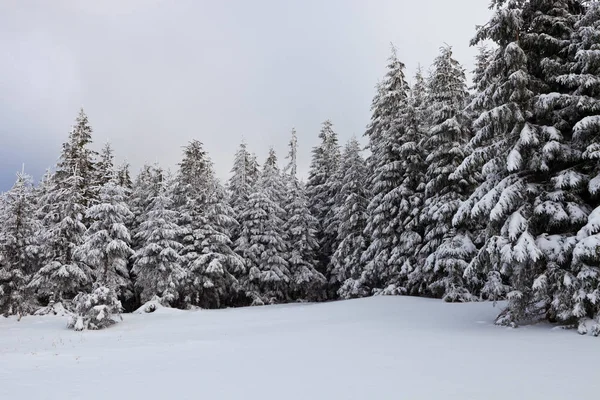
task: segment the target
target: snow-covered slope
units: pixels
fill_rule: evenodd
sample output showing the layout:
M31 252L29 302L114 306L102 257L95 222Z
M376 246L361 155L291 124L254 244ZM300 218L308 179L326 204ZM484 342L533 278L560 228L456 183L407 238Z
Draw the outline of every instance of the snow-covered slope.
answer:
M183 311L160 309L154 313L124 315L124 321L107 330L78 333L66 329L65 317L26 317L21 320L0 318L0 399L279 399L556 399L593 398L600 395L599 367L600 339L544 326L535 326L512 329L493 326L492 322L498 311L490 303L448 304L435 300L401 297L375 297L365 299L323 304L305 304L210 311Z

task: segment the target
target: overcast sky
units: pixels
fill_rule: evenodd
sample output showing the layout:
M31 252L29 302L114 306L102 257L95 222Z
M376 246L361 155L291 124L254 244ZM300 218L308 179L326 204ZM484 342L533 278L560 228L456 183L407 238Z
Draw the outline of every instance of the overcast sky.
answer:
M342 142L354 135L361 136L370 117L370 105L376 83L384 73L391 41L397 46L400 59L407 65L407 73L412 76L418 64L428 67L444 42L453 46L456 58L470 71L476 50L468 46L476 25L486 23L489 13L486 0L102 0L1 0L0 9L0 190L8 189L21 165L38 180L44 169L54 165L80 106L85 108L94 130L94 147L99 148L106 140L112 142L118 162L128 159L135 173L146 160L173 168L179 160L182 146L194 138L202 141L212 157L220 177L227 178L235 150L243 137L263 161L269 146L273 144L283 164L291 128L295 127L299 137L299 172L305 176L321 122L331 118Z

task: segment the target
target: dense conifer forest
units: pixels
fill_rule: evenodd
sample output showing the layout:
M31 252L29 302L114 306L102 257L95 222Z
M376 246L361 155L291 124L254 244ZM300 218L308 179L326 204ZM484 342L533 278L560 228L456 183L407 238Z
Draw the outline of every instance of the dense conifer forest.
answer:
M58 163L37 183L23 171L17 174L13 188L0 195L0 313L7 316L52 313L65 309L73 315L70 326L77 330L102 328L116 322L115 316L153 300L175 308L220 308L304 301L321 301L379 295L405 295L438 298L448 302L508 301L495 322L510 326L544 320L600 335L600 2L575 0L494 0L492 19L477 29L470 45L480 48L470 85L450 46L444 44L428 70L407 78L401 55L393 49L372 101L372 118L364 133L365 149L356 137L341 144L332 121L323 122L305 181L297 174L298 141L313 132L291 132L287 154L279 155L271 148L266 159L258 160L248 143L240 142L227 182L217 179L210 157L199 139L186 144L178 168L173 173L157 164L145 165L135 175L127 164L115 165L111 145L94 151L92 123L81 109L62 148Z

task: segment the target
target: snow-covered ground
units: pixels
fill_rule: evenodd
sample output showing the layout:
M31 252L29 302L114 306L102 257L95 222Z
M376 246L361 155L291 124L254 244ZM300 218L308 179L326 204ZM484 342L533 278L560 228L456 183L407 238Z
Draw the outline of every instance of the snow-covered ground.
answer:
M21 320L0 318L0 399L132 399L409 399L590 399L600 397L600 339L542 325L512 329L493 326L492 321L499 310L488 303L448 304L435 300L401 297L375 297L366 299L322 304L302 304L212 311L182 311L161 309L151 314L124 315L124 321L106 330L77 332L67 330L65 317L26 317Z

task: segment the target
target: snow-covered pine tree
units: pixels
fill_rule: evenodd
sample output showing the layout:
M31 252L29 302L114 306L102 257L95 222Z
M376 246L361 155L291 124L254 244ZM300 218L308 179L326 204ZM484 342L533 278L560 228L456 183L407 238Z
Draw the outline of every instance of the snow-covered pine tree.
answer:
M472 258L476 250L468 232L454 229L452 219L460 204L471 192L476 182L472 179L449 179L450 175L466 157L466 146L470 138L467 119L464 110L468 96L465 73L462 67L452 56L452 50L448 45L440 48L440 55L435 59L432 72L428 82L429 104L428 111L430 127L422 140L420 147L425 150L427 169L425 175L425 195L419 223L424 233L417 266L410 276L411 293L441 297L448 301L469 301L472 297L463 280L464 271Z
M287 157L289 161L284 170L287 183L286 188L286 198L284 206L287 218L283 229L288 249L287 253L289 266L292 278L291 295L294 300L304 300L315 301L323 298L326 281L325 276L316 270L318 245L316 237L318 221L310 212L308 205L308 200L303 186L297 178L297 138L295 130L292 130L292 136L289 143L289 152Z
M95 171L96 175L95 180L95 185L99 188L106 184L110 180L117 177L117 171L114 165L114 156L112 147L110 143L106 142L99 154L99 159L95 166Z
M572 91L570 101L571 107L565 115L573 123L573 139L575 146L583 152L580 170L587 178L588 203L596 209L589 215L587 223L578 233L573 255L571 272L568 276L561 298L562 304L560 316L561 320L578 319L579 333L587 333L589 324L593 335L600 335L600 259L598 251L600 247L600 169L598 161L600 157L600 61L598 55L600 51L600 2L587 2L585 12L576 24L569 49L569 70L557 80ZM594 320L590 325L590 319Z
M242 287L238 279L242 279L246 271L243 259L233 251L232 246L231 233L238 224L234 215L233 209L229 204L225 188L213 177L213 182L209 191L201 221L193 235L196 241L197 247L193 261L189 263L187 272L190 286L187 294L188 298L187 302L205 308L216 308L246 304Z
M403 131L400 137L399 150L399 156L403 173L401 186L391 192L398 197L399 205L397 217L402 226L398 244L393 250L391 255L392 265L400 266L400 269L392 273L392 279L388 282L383 294L393 294L402 293L406 287L412 286L406 281L420 262L420 258L417 252L424 236L424 227L419 223L424 200L426 161L425 163L426 154L421 144L429 128L430 120L428 113L429 95L426 82L419 67L405 107L396 122Z
M83 290L90 281L92 274L89 268L74 257L75 249L82 244L86 228L82 221L85 211L83 204L82 194L80 190L82 178L75 171L70 177L65 179L59 184L54 181L47 194L41 201L46 204L43 213L44 217L42 221L44 228L40 235L45 253L44 264L35 274L28 286L40 296L48 297L50 303L48 308L43 312L53 312L53 307L65 300L70 300L78 293Z
M89 123L88 118L82 108L79 113L69 135L68 141L64 143L61 155L57 165L55 177L58 183L70 178L75 170L81 178L79 184L79 190L82 195L83 205L87 207L93 204L97 197L97 193L95 193L95 178L97 175L95 161L96 153L88 147L92 144L92 129Z
M566 120L561 117L560 105L553 101L563 95L556 80L565 48L571 35L570 24L575 20L568 15L577 13L577 1L522 1L494 1L495 12L489 23L479 28L473 44L490 39L499 47L487 68L482 100L475 101L489 108L474 123L475 135L471 141L473 151L455 172L455 176L464 176L465 171L476 170L486 177L467 203L473 205L470 215L477 220L487 219L487 241L465 272L467 277L483 273L489 276L483 292L490 297L499 296L504 288L502 277L507 278L513 288L508 294L509 306L498 319L498 323L511 323L541 318L554 319L560 308L558 292L564 280L574 233L585 221L588 211L579 194L582 179L570 169L579 157L570 145L570 129ZM466 215L462 209L460 215Z
M130 164L125 161L120 165L116 168L116 172L117 180L118 184L124 188L125 188L126 192L130 192L133 188L133 182L131 178L130 169Z
M319 221L317 236L320 247L318 257L319 262L318 271L325 273L336 243L337 235L337 226L334 219L335 213L335 199L339 188L338 171L340 159L340 151L337 134L333 129L332 122L328 120L323 123L319 136L321 143L312 149L312 158L306 188L306 193L308 197L310 213Z
M494 57L494 49L486 44L478 45L478 53L475 59L475 67L472 74L472 84L471 89L477 92L481 92L485 91L489 81L495 79L486 75L490 72L489 66ZM475 113L478 111L484 110L486 106L485 102L480 104L469 104L467 109ZM472 100L476 99L485 101L488 98L481 96L475 96Z
M232 174L228 182L228 188L230 195L230 203L237 215L239 215L252 190L253 183L250 174L250 164L252 160L252 155L248 152L246 143L242 142L236 152L231 172Z
M128 298L133 295L132 284L127 266L129 257L134 253L130 246L131 240L130 234L125 222L133 216L125 200L124 190L114 179L101 187L97 204L89 208L86 212L86 217L92 222L84 237L84 242L76 250L75 256L92 269L95 283L95 289L99 287L106 287L118 298Z
M81 292L72 300L75 307L75 312L68 321L67 328L79 331L86 329L92 330L96 330L108 327L116 323L119 318L122 319L120 314L122 306L113 289L95 282L94 288L90 294Z
M160 166L145 164L140 171L134 182L128 201L129 207L134 216L131 225L131 229L133 236L134 249L137 250L137 241L135 238L139 226L144 220L146 215L149 210L151 200L158 195L164 186L164 172Z
M178 179L178 185L189 196L194 195L198 196L205 192L209 187L211 183L212 162L205 151L201 142L197 140L192 140L184 148L182 161L179 164Z
M180 217L178 223L181 229L181 241L183 247L180 253L182 257L183 266L188 278L183 289L182 303L183 307L193 304L205 307L215 307L213 292L210 288L210 277L201 274L198 268L194 267L196 272L192 275L191 271L196 261L201 255L205 246L204 242L209 223L207 217L207 204L209 196L214 184L214 174L212 166L212 162L199 141L193 140L184 150L184 155L176 179L175 204Z
M159 185L158 192L151 197L148 209L135 235L135 240L139 247L135 253L132 271L136 276L135 287L139 291L142 304L158 296L163 304L168 306L178 299L185 273L182 267L179 252L183 246L177 241L179 237L179 228L177 224L178 213L172 209L172 201L169 196L163 180Z
M44 228L41 237L43 241L42 250L44 254L43 266L32 282L33 287L43 296L53 293L55 302L62 296L69 298L90 281L89 271L73 257L73 252L82 242L81 229L85 230L85 212L88 207L97 202L97 173L95 161L96 153L88 148L92 140L92 129L82 108L64 145L55 172L44 185L45 189L37 208L37 216L43 223ZM80 271L86 275L85 280Z
M179 164L179 168L175 178L173 192L174 207L179 212L180 216L178 223L182 229L182 242L184 245L183 255L188 252L186 247L194 240L190 237L186 237L194 230L195 217L201 213L209 190L212 178L212 162L205 151L201 142L197 140L192 140L184 147L182 160Z
M366 134L369 138L369 148L372 154L370 164L373 175L368 180L371 186L370 191L372 196L367 210L369 215L365 233L370 244L361 258L365 268L357 286L362 292L369 293L374 289L385 288L385 293L404 293L406 276L411 269L410 262L421 237L413 231L420 206L419 190L421 189L423 170L422 156L418 145L422 135L422 103L425 96L425 89L421 79L417 80L412 92L405 80L404 64L398 60L395 49L393 47L385 80L379 84L379 89L372 106L372 118Z
M90 329L100 329L116 323L122 310L122 304L118 297L127 299L133 296L132 285L128 269L128 259L133 253L130 244L130 235L126 225L126 221L132 219L133 215L125 202L124 188L117 183L116 179L113 179L100 188L98 203L89 208L86 212L86 217L92 222L84 237L84 242L76 250L74 256L79 260L91 268L94 278L93 289L91 293L80 292L73 300L75 307L75 312L68 324L69 328L77 330Z
M339 244L332 257L328 274L330 284L341 298L361 297L369 294L357 283L364 269L361 257L368 245L364 232L367 222L367 211L369 194L365 185L367 177L367 171L365 161L361 155L361 148L357 138L352 138L346 145L343 152L340 170L343 174L340 192L338 196L340 205L338 212L339 227L337 240Z
M270 147L267 159L265 161L261 175L260 185L265 194L277 205L282 212L279 216L284 223L287 219L284 207L286 202L287 190L284 178L278 166L278 162L276 154L273 148Z
M292 278L286 258L287 251L283 231L283 222L280 217L284 212L268 195L261 178L256 192L251 194L239 218L240 228L235 251L244 259L248 273L243 282L246 295L254 305L270 304L284 302L290 300L290 285Z
M449 178L455 181L463 180L468 181L473 180L477 182L460 204L453 217L452 224L455 229L464 229L470 233L470 237L477 253L483 246L487 238L487 218L469 218L472 209L476 202L485 194L491 183L482 178L480 170L469 170L461 167L453 171ZM486 44L478 46L478 51L472 76L472 92L469 97L469 102L464 111L468 121L464 125L472 130L473 123L483 112L492 107L492 98L482 94L498 77L487 75L493 72L489 66L498 50ZM483 287L487 285L487 290L497 285L492 291L500 295L507 291L500 275L497 271L492 272L494 278L490 280L484 271L471 269L468 278L463 276L473 295L480 294ZM463 149L466 159L473 151L470 141ZM471 256L471 261L475 256Z
M34 193L32 178L23 172L17 174L16 182L10 190L2 196L0 210L0 312L5 315L19 315L19 317L32 311L32 302L27 289L27 285L32 274L36 272L34 268L38 263L40 254L39 235L41 224L35 216Z
M291 284L291 299L296 300L314 301L323 300L325 293L326 279L324 275L317 270L317 252L319 247L316 237L318 222L310 212L308 205L308 200L302 185L297 179L292 179L288 185L288 200L286 207L287 219L283 228L287 245L287 258L292 279Z

